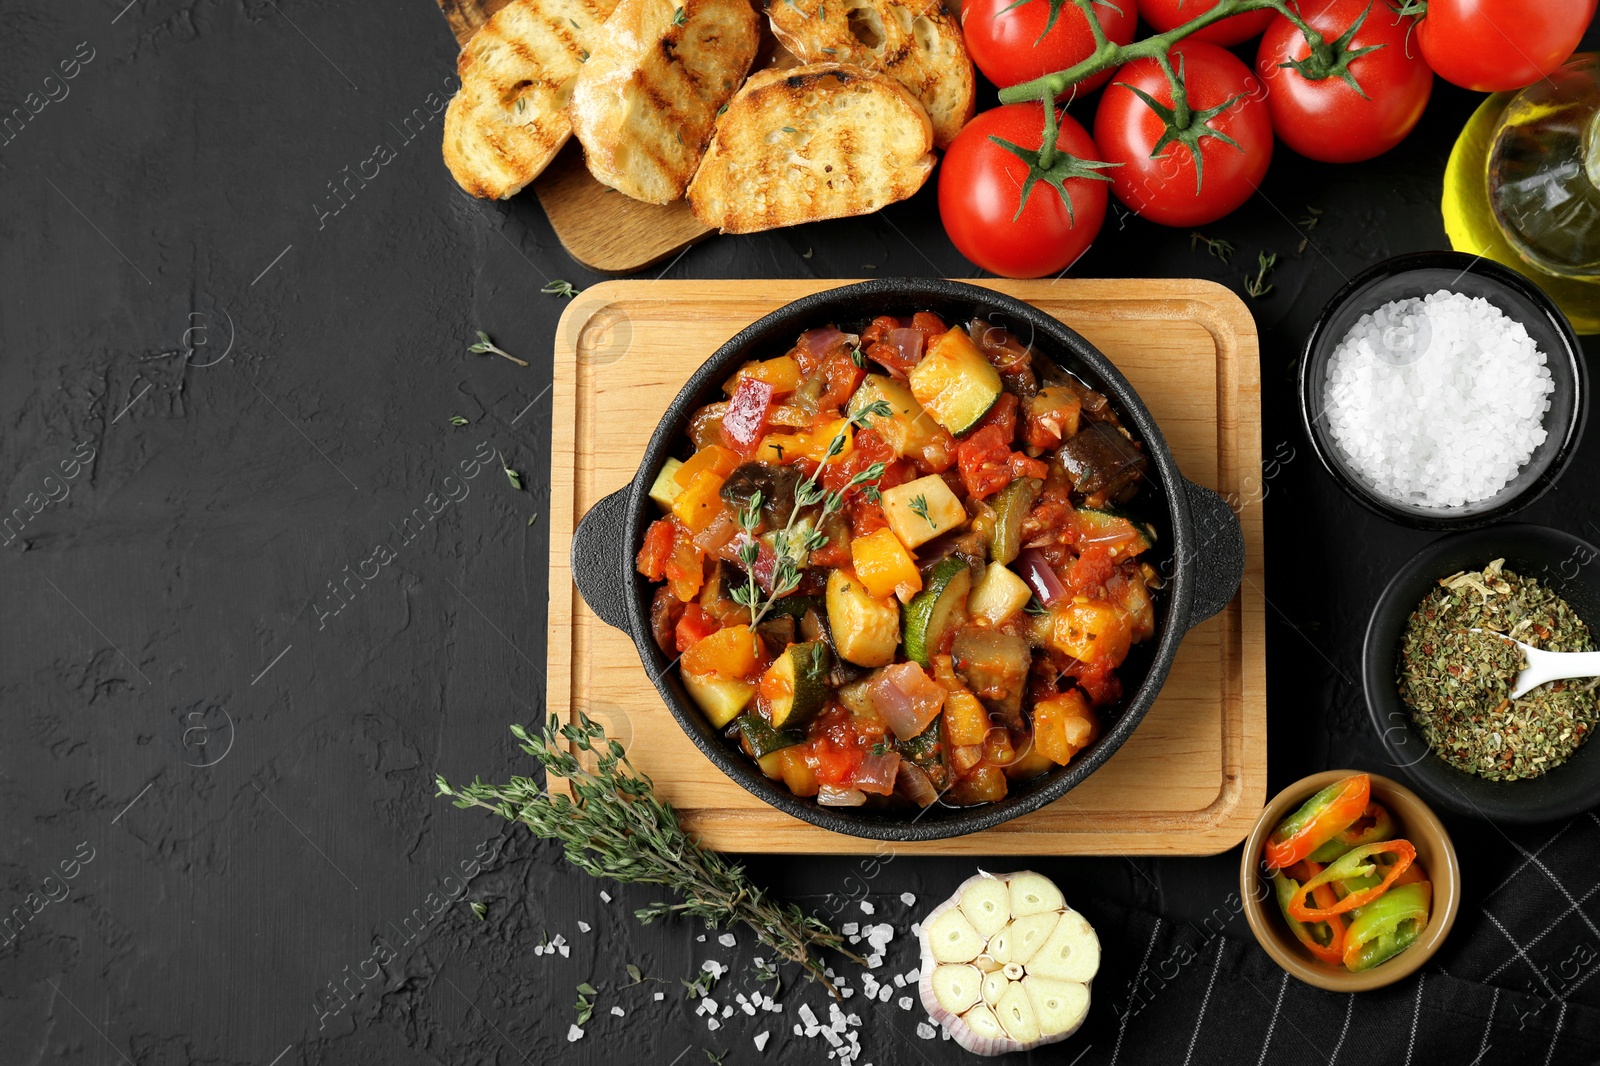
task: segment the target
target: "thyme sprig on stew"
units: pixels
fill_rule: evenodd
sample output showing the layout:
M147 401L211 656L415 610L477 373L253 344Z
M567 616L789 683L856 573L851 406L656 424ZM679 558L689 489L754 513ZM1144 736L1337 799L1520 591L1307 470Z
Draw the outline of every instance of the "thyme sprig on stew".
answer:
M878 461L854 474L839 490L825 490L818 481L824 467L843 452L851 432L846 426L830 442L824 460L794 488L794 505L784 526L771 534L774 557L770 592L764 598L756 573L761 545L755 534L761 522L762 493L756 492L735 519L746 536L737 553L748 578L745 585L732 591L733 601L751 612L750 626L757 626L777 601L798 589L805 558L829 544L830 537L822 528L830 517L842 510L848 492L859 487L874 495L887 465ZM868 429L870 416L889 418L894 413L886 400L876 400L848 417L855 428ZM809 521L802 515L814 507Z
M669 887L679 901L658 901L634 912L642 924L678 912L702 919L715 928L742 922L766 945L832 992L833 988L817 952L831 950L862 963L832 928L793 905L773 899L738 866L717 853L701 849L680 824L673 806L656 797L651 779L633 768L621 743L606 738L604 728L578 710L575 724L565 725L553 714L538 734L516 724L510 728L523 750L542 765L547 775L566 779L572 795L552 794L535 779L514 776L504 785L489 785L476 778L471 786L455 789L442 775L435 778L439 795L451 797L458 808L480 807L528 828L536 837L561 842L568 862L594 877ZM594 770L590 770L572 749L594 755Z

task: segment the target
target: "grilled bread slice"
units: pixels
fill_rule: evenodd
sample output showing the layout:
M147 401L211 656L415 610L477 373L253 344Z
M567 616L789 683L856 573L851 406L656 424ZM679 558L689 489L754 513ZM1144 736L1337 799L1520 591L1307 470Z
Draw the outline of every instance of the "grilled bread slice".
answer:
M914 194L934 168L932 125L922 105L895 79L856 67L822 63L756 73L736 95L718 121L709 147L687 192L692 207L699 220L726 233L748 233L815 220L866 214Z
M641 201L664 204L681 198L706 148L718 113L743 82L758 48L761 21L748 0L620 0L603 37L575 81L569 110L575 134L584 147L589 170L599 181Z
M945 148L975 112L975 74L958 21L946 10L943 0L770 0L768 12L773 32L782 45L806 63L833 61L885 73L896 79L920 100L933 122L936 146Z
M475 197L499 199L513 195L538 175L567 140L571 131L566 107L573 83L585 59L594 48L617 0L515 0L495 13L469 40L457 60L462 84L445 113L443 154L447 165L460 186Z

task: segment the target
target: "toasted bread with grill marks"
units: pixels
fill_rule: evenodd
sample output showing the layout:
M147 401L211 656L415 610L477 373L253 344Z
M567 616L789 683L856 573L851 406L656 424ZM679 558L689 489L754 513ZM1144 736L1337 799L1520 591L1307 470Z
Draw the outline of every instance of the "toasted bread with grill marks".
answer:
M837 62L889 74L907 88L923 105L933 122L936 146L945 148L975 112L975 74L958 21L945 9L943 0L769 0L768 15L775 37L804 63Z
M457 63L462 85L451 101L445 115L443 153L446 164L462 188L476 197L497 199L513 195L535 178L567 140L571 131L566 107L573 83L589 53L593 50L617 0L515 0L489 18L462 49Z
M921 104L895 79L856 67L824 62L779 70L764 70L752 76L717 121L711 143L687 192L697 218L725 233L748 233L810 221L869 213L916 193L934 168L932 124Z
M568 111L577 137L584 147L589 170L597 180L639 200L662 205L681 198L709 142L717 114L742 84L758 48L761 21L748 0L620 0L600 42L577 78Z

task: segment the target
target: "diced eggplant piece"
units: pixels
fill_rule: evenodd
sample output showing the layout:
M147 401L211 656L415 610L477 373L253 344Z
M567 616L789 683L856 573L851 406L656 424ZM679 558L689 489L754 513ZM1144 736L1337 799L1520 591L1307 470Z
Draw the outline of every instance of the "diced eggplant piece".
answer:
M780 652L790 645L796 643L797 622L794 616L789 614L768 615L757 625L757 631L769 647L776 652Z
M650 617L652 635L659 648L668 656L677 654L675 628L685 609L685 605L672 594L669 585L663 584L657 588L652 601Z
M800 479L799 470L793 466L752 461L745 463L735 469L724 482L720 493L723 500L736 509L743 510L758 491L761 495L763 516L769 525L780 527L788 522L794 508L794 491Z
M1023 725L1021 706L1032 661L1030 646L1023 636L967 625L957 633L952 648L955 672L973 693L1011 729L1020 729Z
M1124 498L1144 476L1148 466L1148 458L1118 429L1109 423L1093 421L1061 445L1059 455L1078 492L1088 497L1097 496L1112 500Z

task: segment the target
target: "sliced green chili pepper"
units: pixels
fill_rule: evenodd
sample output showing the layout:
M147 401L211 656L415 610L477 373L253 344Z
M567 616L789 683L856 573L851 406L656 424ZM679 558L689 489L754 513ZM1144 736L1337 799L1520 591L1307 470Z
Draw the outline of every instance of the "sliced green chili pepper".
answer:
M1270 869L1283 869L1305 858L1360 818L1370 801L1370 778L1364 773L1337 781L1315 794L1296 811L1278 825L1264 847L1264 857Z
M1374 843L1356 848L1332 863L1300 889L1290 903L1291 915L1303 922L1314 922L1364 906L1382 896L1415 860L1415 847L1404 839ZM1382 881L1376 886L1359 888L1351 891L1331 907L1306 907L1305 896L1319 887L1337 882L1350 883L1353 879L1369 877L1375 874L1382 874ZM1392 853L1397 857L1393 865L1384 868L1368 857Z
M1376 801L1368 803L1361 817L1318 848L1309 856L1312 860L1323 863L1330 863L1354 848L1368 844L1389 839L1395 835L1395 823L1388 810Z
M1413 943L1427 926L1431 907L1431 883L1424 881L1395 887L1362 908L1362 913L1350 923L1342 944L1342 961L1349 970L1358 972L1372 968L1402 952Z
M1300 887L1300 883L1281 872L1274 872L1272 878L1277 900L1284 919L1296 939L1319 961L1332 965L1338 965L1342 962L1345 931L1343 922L1337 918L1329 922L1303 923L1293 918L1289 911L1289 904Z

